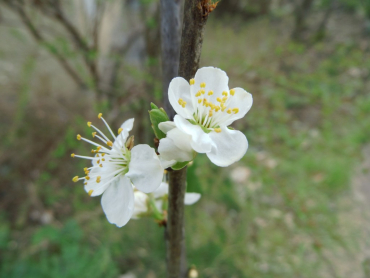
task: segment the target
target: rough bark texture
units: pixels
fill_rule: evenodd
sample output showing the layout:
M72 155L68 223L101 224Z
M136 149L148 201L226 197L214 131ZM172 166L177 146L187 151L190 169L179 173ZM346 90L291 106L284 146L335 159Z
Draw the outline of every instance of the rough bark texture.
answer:
M184 199L186 188L186 167L178 171L170 171L169 176L169 205L167 226L166 230L167 248L167 278L178 278L187 276L187 272L185 248L184 223ZM216 6L209 0L185 0L183 25L182 29L180 58L178 71L178 75L188 80L193 78L199 66L204 29L208 15ZM168 55L173 55L168 61L164 61L163 66L173 67L169 69L164 68L163 73L169 75L164 77L164 94L165 106L172 120L174 113L168 102L167 90L169 81L174 77L169 78L170 74L177 73L176 66L175 55L178 55L174 48L178 41L174 40L175 44L171 46L165 45L167 38L171 38L175 33L168 35L168 26L162 26L162 55L162 59L167 59ZM170 1L161 0L161 5ZM162 12L167 11L162 6ZM177 32L176 27L171 30ZM162 25L166 20L162 19ZM165 51L171 51L168 53L163 53ZM168 13L174 12L170 10ZM173 3L177 0L172 0Z

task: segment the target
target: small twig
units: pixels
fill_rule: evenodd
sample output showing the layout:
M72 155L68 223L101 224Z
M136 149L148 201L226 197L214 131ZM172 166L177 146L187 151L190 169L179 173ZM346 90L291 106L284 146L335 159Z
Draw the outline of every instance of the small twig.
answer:
M40 44L46 43L46 41L31 20L25 11L20 5L11 3L10 1L3 1L3 3L7 5L9 8L17 13L21 19L23 23L28 30L32 37ZM53 52L49 51L49 53L55 57L70 77L81 87L87 87L86 83L83 80L79 75L69 64L66 60L61 54L57 52Z

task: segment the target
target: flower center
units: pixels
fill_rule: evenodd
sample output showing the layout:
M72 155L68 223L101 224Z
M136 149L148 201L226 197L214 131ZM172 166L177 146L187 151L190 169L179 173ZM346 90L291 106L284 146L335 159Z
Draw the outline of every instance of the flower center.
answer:
M239 108L232 106L231 100L235 94L235 90L223 91L221 96L219 92L215 92L211 90L206 91L206 82L201 82L199 90L194 94L196 95L191 95L192 103L194 108L194 112L193 117L196 124L198 124L206 129L210 129L217 132L221 132L220 125L229 119L233 114L237 114L239 112ZM180 98L177 102L185 109L187 102ZM189 82L192 87L196 84L193 78Z

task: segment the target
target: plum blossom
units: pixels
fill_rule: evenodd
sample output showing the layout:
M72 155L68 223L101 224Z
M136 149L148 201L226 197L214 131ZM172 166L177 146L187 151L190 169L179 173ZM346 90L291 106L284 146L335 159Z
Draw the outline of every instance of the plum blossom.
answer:
M73 154L70 156L92 160L92 166L84 168L85 176L81 177L75 176L72 181L84 180L84 189L91 197L102 195L101 204L104 212L109 222L121 227L127 223L134 213L135 201L133 186L143 192L147 193L154 192L161 184L164 170L158 157L154 149L147 145L142 144L133 147L133 137L128 138L129 132L133 127L134 119L130 119L124 122L118 130L118 135L116 136L111 129L100 113L97 117L102 120L106 126L113 139L113 142L101 131L90 122L86 124L96 130L91 135L104 143L100 145L77 134L77 139L85 141L97 147L91 151L93 155L92 157Z
M166 206L166 202L168 197L169 186L167 182L162 182L158 188L154 192L150 194L146 194L138 190L134 190L135 199L134 206L134 212L132 216L133 219L137 219L149 213L151 209L149 203L152 199L154 202L155 208L160 215L163 215L164 211L164 206ZM191 205L197 202L200 198L202 194L196 193L185 193L184 204L187 205Z
M175 160L179 162L191 161L197 153L205 153L213 163L221 167L225 167L241 159L247 151L248 143L246 136L241 132L227 127L236 120L243 118L250 109L253 102L252 95L240 87L229 89L228 84L229 79L225 72L217 68L211 67L205 67L200 69L196 72L195 77L188 82L184 78L178 77L174 78L169 85L168 96L171 104L177 114L174 118L174 122L169 121L160 123L159 128L166 134L166 138L161 139L158 150L164 160Z

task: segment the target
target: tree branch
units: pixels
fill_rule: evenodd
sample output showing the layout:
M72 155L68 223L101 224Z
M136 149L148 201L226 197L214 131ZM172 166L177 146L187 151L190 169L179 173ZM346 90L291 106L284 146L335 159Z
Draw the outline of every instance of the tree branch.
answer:
M11 9L17 13L33 38L40 44L45 44L46 41L31 20L21 5L10 3L10 1L4 1L3 3L7 5ZM61 54L57 52L53 52L49 51L49 53L55 57L70 77L75 81L78 86L83 87L87 87L86 83L83 80L75 70L71 67L67 61Z
M173 278L186 277L185 252L184 221L184 198L186 190L186 167L177 171L170 171L169 176L169 205L167 227L167 274L168 278ZM212 0L185 0L184 13L181 42L179 67L178 71L180 76L188 80L194 76L199 66L204 30L208 15L215 8L217 4L212 4ZM171 35L166 36L166 32L170 32L169 26L162 26L162 51L169 51L162 55L163 63L163 67L172 67L170 68L164 68L163 73L169 75L164 77L164 81L168 83L164 83L164 93L165 107L169 107L167 111L170 115L170 118L173 118L174 113L168 102L167 92L170 74L176 74L176 58L177 52L174 45L164 45L172 42L175 46L178 41L176 35L176 28L173 29ZM161 0L162 5L169 5L166 7L162 7L162 12L171 8L175 1L169 1ZM162 18L167 15L175 22L181 17L175 15L176 7L172 15L177 18L171 18L171 10L167 11L170 15L162 14ZM161 19L163 24L168 19ZM169 18L167 22L171 22Z

